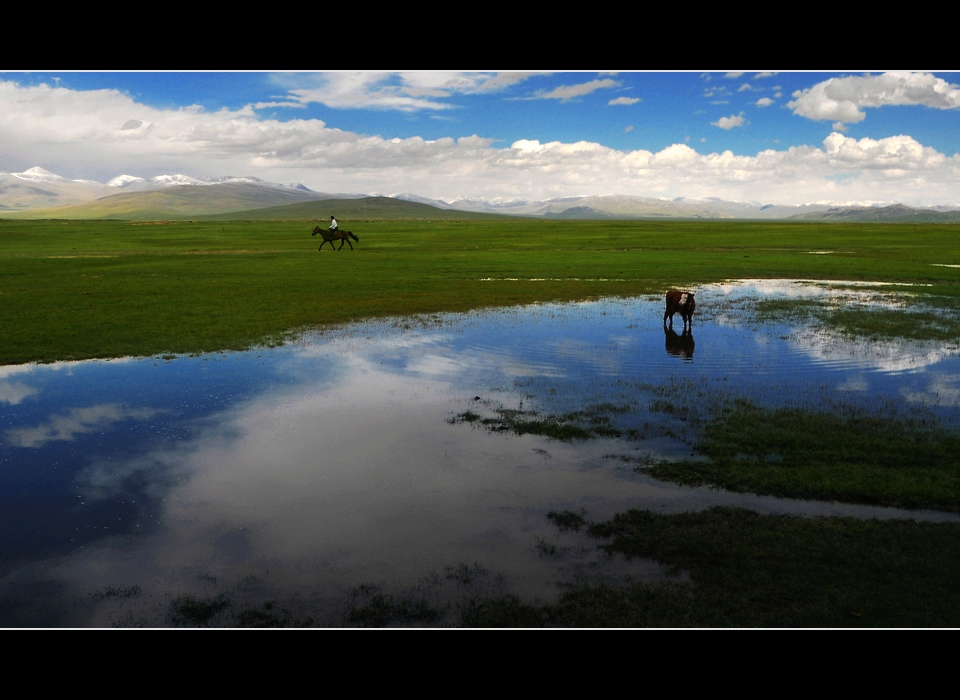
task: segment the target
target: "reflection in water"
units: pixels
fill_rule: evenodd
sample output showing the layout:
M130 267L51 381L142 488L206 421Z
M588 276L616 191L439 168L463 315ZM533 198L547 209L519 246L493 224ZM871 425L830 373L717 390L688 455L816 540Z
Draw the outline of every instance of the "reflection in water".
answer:
M641 440L570 443L486 431L450 418L487 405L560 412L613 404L630 407L614 418L633 429L677 419L651 408L665 395L707 396L693 411L710 411L710 396L733 392L762 403L820 406L826 398L866 406L883 405L959 423L960 366L957 349L920 343L840 344L817 328L744 325L742 306L759 293L750 287L720 286L698 289L702 352L693 364L692 334L666 335L666 355L660 347L662 301L654 298L559 305L358 325L301 339L285 348L197 357L35 365L0 370L0 626L168 625L170 600L178 595L228 596L236 606L273 600L321 624L340 624L350 590L370 583L392 590L442 588L448 598L475 592L450 583L450 571L484 572L486 591L548 601L571 582L602 576L654 580L665 575L655 564L601 558L593 541L575 532L558 533L545 513L570 509L596 521L633 506L673 513L728 502L768 512L858 513L887 518L897 511L793 502L657 483L610 454L628 455L632 461L690 456L690 446L647 427Z
M671 329L664 327L665 341L665 345L667 353L673 356L678 357L685 361L692 361L695 348L695 342L692 333L692 329L683 330L680 335Z

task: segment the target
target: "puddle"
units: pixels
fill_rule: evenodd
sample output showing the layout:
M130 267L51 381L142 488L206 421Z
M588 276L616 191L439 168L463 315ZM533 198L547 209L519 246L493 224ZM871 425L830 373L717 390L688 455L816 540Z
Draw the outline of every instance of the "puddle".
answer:
M603 558L586 535L557 529L546 513L569 510L598 521L630 507L676 512L721 504L740 505L763 512L958 519L951 515L792 501L663 484L634 471L636 460L690 457L690 445L660 428L679 419L651 405L683 395L690 409L678 424L695 425L708 416L718 396L734 394L769 406L852 404L898 416L923 416L960 428L960 352L955 345L916 341L851 342L815 326L758 321L750 307L759 298L836 298L885 303L876 291L794 282L751 281L699 288L692 336L664 333L660 298L621 299L359 324L303 337L283 348L195 357L133 359L0 367L0 626L169 626L171 601L180 596L227 597L235 607L277 601L293 614L323 625L343 625L345 604L358 590L423 591L449 603L470 596L515 593L525 600L550 601L573 582L602 579L660 580L667 575L656 564ZM468 412L487 416L499 410L561 412L605 406L615 424L633 438L563 442L452 420Z

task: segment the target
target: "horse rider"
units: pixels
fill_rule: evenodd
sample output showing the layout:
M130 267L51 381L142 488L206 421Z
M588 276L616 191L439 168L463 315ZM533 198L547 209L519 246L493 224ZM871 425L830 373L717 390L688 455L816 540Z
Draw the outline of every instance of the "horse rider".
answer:
M330 218L330 222L329 231L335 234L338 230L338 224L334 216L332 214Z

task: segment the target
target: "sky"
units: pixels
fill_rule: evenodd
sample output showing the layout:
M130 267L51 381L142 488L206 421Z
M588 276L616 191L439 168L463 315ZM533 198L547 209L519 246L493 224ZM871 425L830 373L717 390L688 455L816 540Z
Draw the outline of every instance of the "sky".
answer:
M341 71L333 72L0 72L0 171L13 174L38 166L63 177L105 183L122 174L145 178L179 173L193 177L250 176L328 193L411 194L452 202L459 198L542 200L557 197L613 194L658 197L710 197L763 204L846 203L902 203L914 206L960 206L960 72L921 71L781 72L770 71L598 72Z

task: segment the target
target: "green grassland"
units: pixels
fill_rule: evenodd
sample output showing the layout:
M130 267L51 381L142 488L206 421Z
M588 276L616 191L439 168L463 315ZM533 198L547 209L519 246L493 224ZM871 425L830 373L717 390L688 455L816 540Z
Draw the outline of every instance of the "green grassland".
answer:
M281 342L286 333L366 318L565 300L661 293L669 286L690 286L733 278L823 278L929 284L922 291L958 298L957 270L939 265L960 263L960 225L928 225L712 222L494 220L466 219L344 220L340 224L360 236L354 249L332 250L309 235L316 221L0 221L0 364L225 350Z
M890 310L847 318L839 311L805 301L758 303L761 316L812 318L854 335L952 340L958 337L960 286L960 264L960 225L693 221L566 221L476 218L343 218L341 225L359 235L360 242L336 252L308 234L319 221L134 221L0 220L0 364L226 350L283 342L291 333L359 319L610 296L659 295L666 289L740 278L831 279L908 285L917 302L913 315ZM601 524L575 518L612 555L657 559L680 575L676 584L579 585L550 605L529 604L511 596L471 602L458 621L463 626L791 626L960 626L958 524L764 516L736 509L716 509L702 513L669 515L630 511ZM782 410L760 422L756 407L730 398L729 409L711 420L695 447L707 460L653 466L648 473L660 479L782 496L941 509L960 510L956 433L898 420L840 420L824 412ZM501 413L495 426L570 441L608 434L602 414L575 412L557 418ZM435 624L442 611L379 594L350 610L351 624ZM179 601L180 624L190 624L230 603L215 599L211 608ZM250 624L300 624L263 609ZM483 417L466 413L450 422L476 422ZM573 520L550 514L562 531Z

